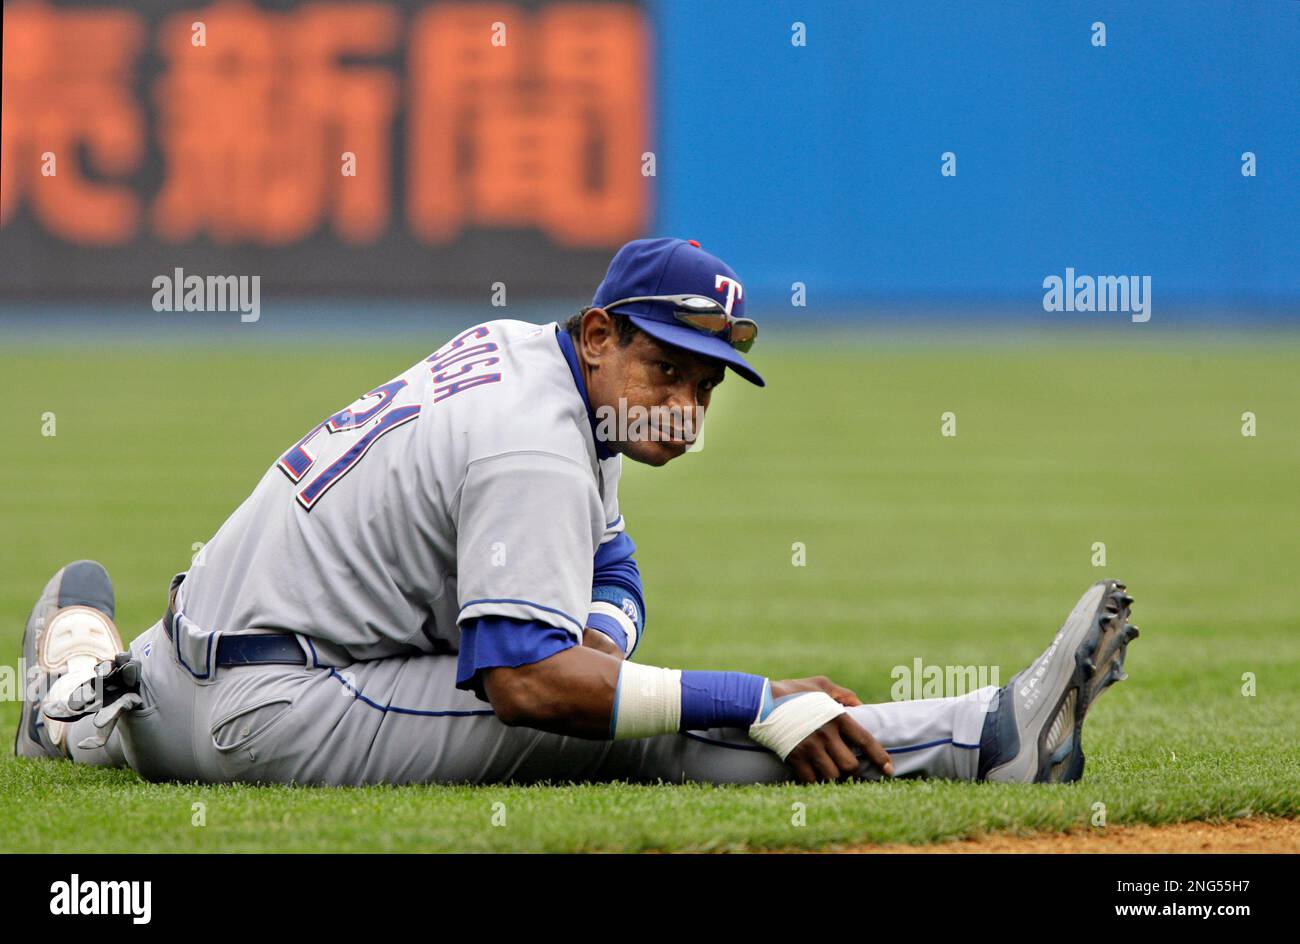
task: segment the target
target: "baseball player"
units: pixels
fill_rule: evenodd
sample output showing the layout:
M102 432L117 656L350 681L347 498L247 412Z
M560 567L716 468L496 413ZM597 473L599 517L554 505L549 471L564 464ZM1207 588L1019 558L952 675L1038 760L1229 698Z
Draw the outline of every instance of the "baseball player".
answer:
M633 658L647 627L641 579L617 493L623 458L660 466L685 452L726 370L760 387L765 383L745 358L758 332L736 272L693 240L636 239L618 250L592 302L564 325L497 320L469 328L398 376L321 421L277 457L254 490L172 585L164 618L124 650L115 625L113 589L101 565L85 560L66 566L48 583L26 626L23 654L32 676L16 740L16 753L130 767L149 780L326 784L609 780L759 783L909 775L1030 782L1075 780L1083 774L1081 724L1099 693L1123 675L1131 599L1119 583L1104 580L1087 591L1045 652L1006 686L953 697L868 705L826 677L780 681L741 672L679 670L642 664ZM667 419L648 426L611 420L634 413ZM736 497L719 481L718 501Z

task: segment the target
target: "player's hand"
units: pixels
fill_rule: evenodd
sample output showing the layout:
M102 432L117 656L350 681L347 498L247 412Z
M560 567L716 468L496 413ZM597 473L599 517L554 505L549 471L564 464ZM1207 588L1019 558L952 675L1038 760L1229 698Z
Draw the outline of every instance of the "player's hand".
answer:
M858 776L864 758L881 769L886 776L893 776L893 766L887 752L869 732L846 714L841 714L802 740L786 758L798 781L804 783L841 780Z
M833 682L825 676L807 678L771 681L773 699L798 692L809 692L820 691L830 695L833 700L846 707L853 707L863 704L854 692Z

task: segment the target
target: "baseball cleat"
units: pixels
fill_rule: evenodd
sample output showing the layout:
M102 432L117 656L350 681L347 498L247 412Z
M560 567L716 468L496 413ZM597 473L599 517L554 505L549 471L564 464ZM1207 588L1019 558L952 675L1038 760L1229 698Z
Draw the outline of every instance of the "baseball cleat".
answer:
M103 660L111 660L125 648L113 620L115 603L113 587L105 569L98 562L83 560L65 566L49 581L31 613L24 632L22 655L23 676L21 711L15 742L16 756L66 758L65 736L67 724L44 717L40 709L47 698L62 699L95 675L95 667Z
M1127 644L1138 635L1138 628L1127 622L1133 598L1127 594L1125 585L1113 579L1096 583L1082 596L1046 651L1002 689L995 704L986 717L980 746L979 779L1009 782L1072 782L1081 779L1085 760L1082 745L1082 727L1087 712L1106 688L1127 677L1123 668Z

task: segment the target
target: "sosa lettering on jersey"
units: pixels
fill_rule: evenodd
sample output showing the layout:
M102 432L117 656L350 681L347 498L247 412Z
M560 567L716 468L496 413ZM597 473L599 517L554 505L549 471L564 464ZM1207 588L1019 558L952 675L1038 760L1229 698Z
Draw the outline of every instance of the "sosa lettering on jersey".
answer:
M430 366L435 384L433 402L437 403L467 389L501 380L501 373L480 373L474 376L466 376L476 369L490 367L499 363L500 359L494 356L482 356L498 350L497 344L489 341L467 346L470 340L481 340L491 334L487 326L479 326L463 333L443 348L425 360Z

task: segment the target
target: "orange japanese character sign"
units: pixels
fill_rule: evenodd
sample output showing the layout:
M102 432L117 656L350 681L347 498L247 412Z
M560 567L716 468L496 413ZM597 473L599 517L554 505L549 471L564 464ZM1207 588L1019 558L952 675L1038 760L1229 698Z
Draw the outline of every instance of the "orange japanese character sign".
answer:
M169 66L155 86L159 139L166 164L164 183L151 212L154 228L166 240L185 240L203 232L220 242L288 243L303 238L329 217L341 238L356 243L370 241L390 222L390 138L398 91L396 77L377 67L341 66L342 57L385 54L396 41L399 17L391 7L374 3L306 5L290 13L270 13L243 2L221 2L167 18L158 34L158 48ZM353 154L360 169L355 176L343 176L340 166L345 152ZM194 46L191 26L196 20L205 24L206 46Z
M465 233L486 231L531 255L523 267L548 284L582 268L581 253L609 248L644 232L651 191L641 163L650 143L650 26L636 1L511 3L326 0L293 4L224 0L179 8L163 2L105 5L18 0L4 6L3 119L0 123L0 253L10 260L0 288L129 283L177 264L176 252L258 251L259 265L274 284L277 265L307 288L363 282L411 287L466 284L478 255L462 249ZM443 253L448 265L431 267L429 253Z
M573 245L607 245L634 234L645 219L647 188L639 169L647 145L647 37L640 11L627 7L564 3L530 15L511 4L454 4L429 7L416 19L410 48L411 108L408 131L410 220L414 232L434 242L447 239L465 225L538 226L560 242ZM488 44L494 23L505 25L505 45Z
M135 232L141 199L122 183L93 180L88 171L107 178L121 178L135 169L143 157L145 125L132 82L132 69L146 35L141 21L129 12L99 9L66 10L35 3L17 3L4 9L2 100L3 119L0 126L0 227L9 221L24 199L45 230L68 242L92 246L124 242Z

